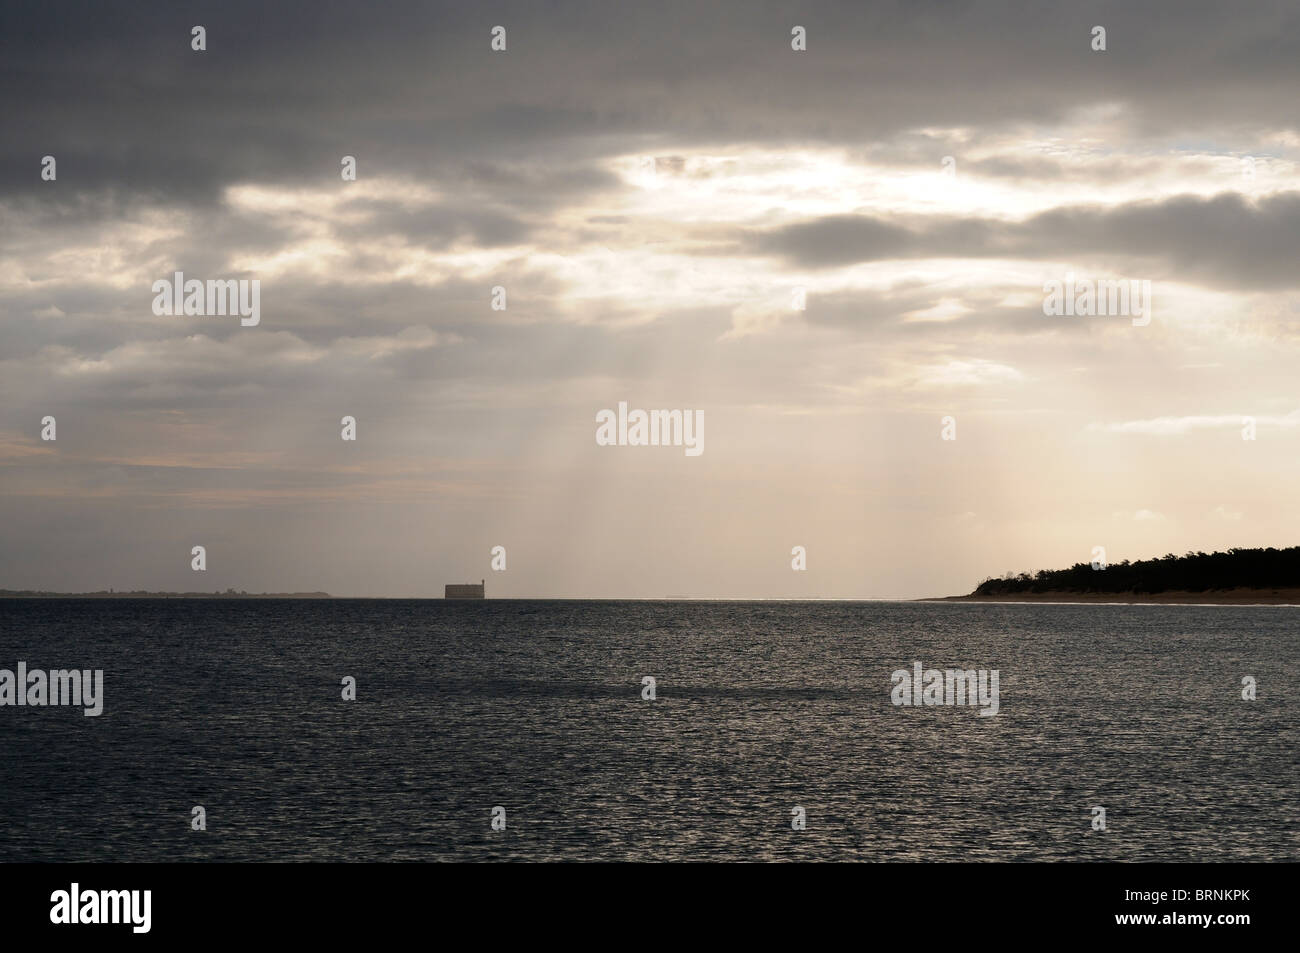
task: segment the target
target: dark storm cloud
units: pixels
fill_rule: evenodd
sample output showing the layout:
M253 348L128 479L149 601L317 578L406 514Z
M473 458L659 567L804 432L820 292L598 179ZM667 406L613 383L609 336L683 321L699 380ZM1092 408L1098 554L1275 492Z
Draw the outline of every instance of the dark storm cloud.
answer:
M819 267L841 266L861 261L882 260L911 256L920 245L922 236L913 229L867 216L853 215L837 215L824 217L814 221L786 226L771 232L756 234L752 240L753 247L759 251L781 255L800 265ZM948 227L956 227L946 220Z
M397 235L412 243L432 249L443 249L459 241L467 241L480 248L518 244L534 230L529 224L507 213L464 203L445 203L436 208L412 208L401 202L359 199L348 204L366 212L366 220L360 224L336 226L337 237L349 241L359 241L382 236Z
M1300 193L1290 191L1253 202L1233 192L1212 197L1180 196L1157 202L1130 203L1116 207L1084 206L1053 209L1019 222L939 216L896 222L865 215L837 215L751 234L748 245L753 251L781 256L794 264L809 267L838 267L861 262L911 258L1006 257L1035 259L1104 258L1141 261L1168 270L1168 277L1197 284L1259 289L1300 287L1300 273L1294 265L1300 252Z
M1132 156L1121 158L1104 158L1067 162L1043 156L997 155L989 158L965 161L960 165L961 175L974 175L997 179L1049 182L1067 182L1100 185L1147 176L1154 176L1170 170L1163 158ZM1186 174L1194 171L1203 174L1213 174L1216 170L1209 160L1184 160L1178 168L1181 173ZM933 167L933 161L926 161L926 167Z
M1300 79L1300 8L1288 3L1252 3L1249 18L1220 3L1101 3L1082 8L1018 3L819 3L800 5L752 2L652 4L222 3L9 3L0 14L0 116L0 188L9 193L37 188L39 156L56 154L64 191L119 189L164 201L209 202L231 181L302 184L337 180L339 156L356 154L367 173L392 172L429 178L469 173L483 161L575 162L671 144L816 142L856 147L912 128L1056 122L1082 105L1128 102L1131 136L1284 126L1295 123L1294 92ZM508 27L508 53L489 52L489 29L499 23ZM809 52L790 53L790 27L796 22L808 28ZM191 52L188 31L196 23L208 28L208 52ZM1101 54L1088 49L1092 25L1106 25L1109 49Z
M204 208L201 229L194 227L198 222L187 217L192 208L173 204L155 207L138 195L126 195L114 189L104 192L47 192L45 200L32 196L15 197L5 208L5 232L0 237L0 253L10 257L48 255L97 235L106 236L123 223L138 223L156 211L161 216L153 221L166 229L193 231L182 239L170 233L138 251L145 257L182 254L189 260L181 264L196 272L224 260L232 248L244 253L269 252L286 244L295 236L295 227L283 221L271 221L265 216L223 206Z
M919 282L904 282L885 290L861 290L821 293L809 296L806 309L799 317L808 325L847 332L853 335L869 335L871 341L903 345L911 343L931 343L939 345L956 340L966 341L969 334L1013 335L1017 338L1040 334L1084 335L1095 327L1114 324L1114 318L1104 315L1076 315L1069 322L1047 319L1037 303L1032 306L1011 306L1003 303L1010 294L1023 293L1024 287L964 288L958 293L939 290ZM959 301L960 309L941 319L925 318L924 313L945 304Z

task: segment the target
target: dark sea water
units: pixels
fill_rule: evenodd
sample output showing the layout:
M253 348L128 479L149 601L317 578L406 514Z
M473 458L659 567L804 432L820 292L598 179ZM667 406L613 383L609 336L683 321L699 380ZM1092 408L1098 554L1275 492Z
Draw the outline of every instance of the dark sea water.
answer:
M94 719L73 708L0 707L0 859L7 861L300 860L1293 860L1300 856L1300 609L1264 607L1076 606L894 603L776 603L501 601L0 600L0 668L103 668L105 713ZM890 673L918 661L935 668L998 669L1001 712L981 718L975 708L892 706ZM1258 679L1258 700L1240 698L1244 675ZM206 808L207 831L189 829L194 805ZM1108 831L1090 830L1095 805L1106 807ZM340 681L356 678L358 700L342 701ZM806 809L807 830L791 830L792 807ZM655 701L641 699L644 676L657 679ZM506 830L490 829L495 806L506 808Z

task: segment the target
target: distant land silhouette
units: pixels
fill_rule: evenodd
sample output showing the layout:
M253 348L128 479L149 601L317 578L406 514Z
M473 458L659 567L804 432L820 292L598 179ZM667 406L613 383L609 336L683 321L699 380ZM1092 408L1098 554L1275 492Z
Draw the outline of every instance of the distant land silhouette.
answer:
M34 590L14 590L0 589L0 598L140 598L241 599L315 599L332 598L328 592L252 593L230 589L225 591L201 592L158 592L137 590L131 591L119 591L113 590L89 592L71 593Z
M1125 560L1096 570L1090 563L1077 563L1067 569L1039 571L986 579L968 596L947 597L951 600L1156 602L1182 603L1202 602L1230 604L1251 602L1300 604L1300 547L1284 548L1234 548L1222 553L1191 552L1132 562Z

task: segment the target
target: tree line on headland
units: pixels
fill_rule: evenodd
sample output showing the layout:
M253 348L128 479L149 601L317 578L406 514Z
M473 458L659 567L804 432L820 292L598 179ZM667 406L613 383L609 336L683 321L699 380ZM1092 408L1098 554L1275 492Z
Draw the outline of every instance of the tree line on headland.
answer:
M1196 593L1232 589L1275 589L1300 587L1300 546L1282 549L1270 548L1254 549L1234 548L1224 552L1189 552L1182 556L1171 554L1153 559L1112 563L1099 570L1088 563L1077 563L1068 569L1048 570L987 579L974 590L974 596L992 596L1029 593L1121 593L1152 594L1183 591Z

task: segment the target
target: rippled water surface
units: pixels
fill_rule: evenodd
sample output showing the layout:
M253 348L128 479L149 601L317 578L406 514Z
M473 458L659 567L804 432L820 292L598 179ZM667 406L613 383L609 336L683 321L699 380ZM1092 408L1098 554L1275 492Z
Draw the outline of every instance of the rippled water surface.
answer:
M756 860L1295 860L1300 854L1297 609L1263 607L1063 606L896 603L769 603L502 601L0 600L0 668L101 668L106 706L98 719L69 708L0 707L0 858L7 860L244 860L733 859ZM924 665L999 670L1000 713L980 718L974 708L896 707L890 703L891 671ZM1092 806L1106 806L1108 832L1090 831ZM189 830L193 805L207 809L207 832ZM1258 679L1258 700L1240 698L1244 675ZM358 700L342 701L340 680L356 677ZM490 829L493 807L506 808L507 830ZM806 809L807 830L790 829L794 806ZM656 701L641 699L644 676L656 678Z

